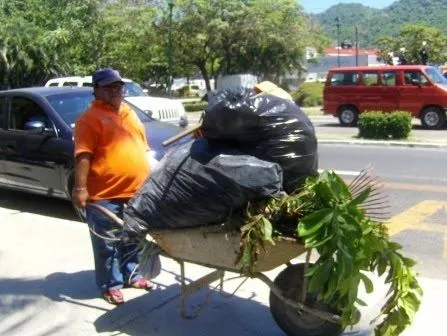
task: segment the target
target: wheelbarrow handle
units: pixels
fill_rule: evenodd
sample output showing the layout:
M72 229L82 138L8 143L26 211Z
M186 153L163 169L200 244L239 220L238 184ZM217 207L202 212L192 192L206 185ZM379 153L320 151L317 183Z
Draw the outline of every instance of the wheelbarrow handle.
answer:
M118 225L121 227L125 226L124 225L124 221L112 212L106 208L98 204L93 203L91 202L87 202L86 205L86 207L92 208L97 210L113 221Z
M167 146L194 132L198 130L202 125L201 123L200 123L196 125L183 131L164 141L162 143L163 146Z

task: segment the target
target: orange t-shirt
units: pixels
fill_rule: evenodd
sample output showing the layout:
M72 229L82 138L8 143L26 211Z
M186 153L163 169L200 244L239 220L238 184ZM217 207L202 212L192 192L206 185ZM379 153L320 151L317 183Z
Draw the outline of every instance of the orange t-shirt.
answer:
M134 111L129 108L126 104L122 103L118 113L110 106L98 100L94 100L91 107L84 112L76 122L74 135L75 157L83 152L92 154L91 166L87 180L87 188L91 200L125 198L131 198L150 174L147 152L148 148L144 127Z

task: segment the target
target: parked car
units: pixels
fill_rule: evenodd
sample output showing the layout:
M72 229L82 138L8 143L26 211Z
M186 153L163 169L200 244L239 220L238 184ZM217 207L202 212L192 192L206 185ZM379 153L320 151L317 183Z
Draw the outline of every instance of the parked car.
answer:
M0 91L0 186L27 192L67 199L70 199L72 187L74 182L73 169L74 162L73 155L74 150L73 133L76 119L90 104L93 98L92 88L48 87L41 88L29 88ZM183 130L179 127L171 124L154 120L135 107L131 106L135 111L145 126L149 143L153 150L151 154L157 159L161 159L166 149L162 147L162 142ZM182 141L189 141L189 137Z
M437 69L431 66L415 65L401 65L397 66L359 67L334 68L329 71L323 94L324 106L324 113L338 117L341 124L347 126L356 125L359 114L365 111L380 111L389 112L397 110L408 111L415 117L420 119L424 128L431 129L438 129L445 125L447 105L447 81Z
M127 78L123 78L125 85L124 90L125 100L137 107L151 117L158 120L172 123L184 128L188 125L188 121L185 110L181 102L173 99L155 97L151 97L147 95L146 91L142 89L140 85ZM47 87L55 87L72 86L79 87L92 86L92 76L72 76L70 77L66 77L54 78L47 81L45 85Z

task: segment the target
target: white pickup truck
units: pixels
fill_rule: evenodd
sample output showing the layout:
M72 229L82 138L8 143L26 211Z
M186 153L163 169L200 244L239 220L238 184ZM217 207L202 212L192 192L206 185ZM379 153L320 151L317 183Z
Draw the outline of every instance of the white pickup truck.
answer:
M158 120L172 123L182 127L188 126L188 121L183 104L179 101L173 99L154 97L148 96L141 86L129 79L123 78L125 85L125 101L135 106L153 118ZM48 80L45 85L47 87L58 86L56 87L69 86L76 86L78 87L93 86L91 76L74 76L70 77L61 77Z

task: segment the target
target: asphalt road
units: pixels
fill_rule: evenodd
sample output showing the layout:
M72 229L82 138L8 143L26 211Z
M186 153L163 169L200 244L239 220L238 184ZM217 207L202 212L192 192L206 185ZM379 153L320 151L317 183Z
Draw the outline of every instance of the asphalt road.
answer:
M444 169L447 165L447 149L395 147L327 145L321 144L319 148L321 169L331 169L337 171L348 181L353 179L358 172L369 165L373 167L376 174L384 183L384 193L388 195L391 214L389 229L393 239L403 245L405 254L418 261L417 269L423 277L437 279L447 279L447 177Z

